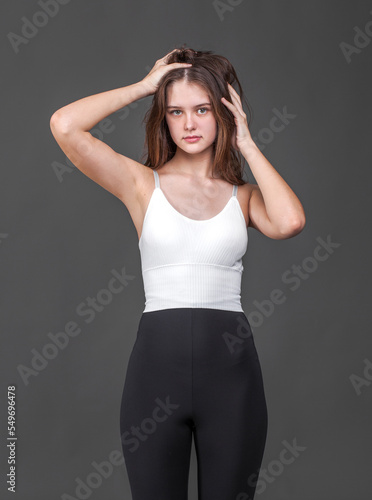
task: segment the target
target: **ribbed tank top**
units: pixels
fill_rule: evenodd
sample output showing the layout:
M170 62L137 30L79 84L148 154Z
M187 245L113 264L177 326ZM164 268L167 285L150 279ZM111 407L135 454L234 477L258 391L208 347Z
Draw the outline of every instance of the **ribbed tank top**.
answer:
M234 185L232 195L222 210L212 218L204 220L191 219L178 212L170 203L161 189L158 172L154 169L155 187L150 199L144 218L141 236L138 244L141 257L141 265L145 296L145 307L142 313L171 308L183 308L187 307L219 309L244 312L241 303L241 281L243 269L242 258L246 252L248 243L248 233L245 220L237 196L238 185Z

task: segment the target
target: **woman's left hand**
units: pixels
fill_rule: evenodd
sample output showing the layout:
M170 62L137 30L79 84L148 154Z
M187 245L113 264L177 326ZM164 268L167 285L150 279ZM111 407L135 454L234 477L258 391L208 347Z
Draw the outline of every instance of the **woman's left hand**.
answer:
M232 102L231 104L224 96L221 100L226 107L233 113L236 126L236 128L232 137L232 144L233 148L239 151L243 145L248 145L252 144L253 140L249 131L246 114L244 113L239 95L232 86L228 83L228 87Z

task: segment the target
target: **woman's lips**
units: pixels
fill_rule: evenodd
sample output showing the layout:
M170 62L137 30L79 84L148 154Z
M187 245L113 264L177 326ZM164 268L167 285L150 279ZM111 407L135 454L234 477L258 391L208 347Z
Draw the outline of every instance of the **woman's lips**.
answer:
M188 142L193 143L198 141L201 137L197 136L193 136L195 137L187 137L184 139Z

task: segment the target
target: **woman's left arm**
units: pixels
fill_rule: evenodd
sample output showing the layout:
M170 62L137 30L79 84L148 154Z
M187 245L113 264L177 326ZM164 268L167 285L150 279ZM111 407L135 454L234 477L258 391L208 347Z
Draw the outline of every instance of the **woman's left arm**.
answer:
M234 115L236 130L232 142L234 148L241 152L248 164L258 184L251 184L252 190L249 201L249 226L253 227L267 236L274 239L284 239L292 237L301 232L305 225L306 221L304 209L300 201L293 191L262 153L254 142L249 131L245 114L242 107L239 95L229 83L228 86L232 100L232 104L223 97L222 101Z

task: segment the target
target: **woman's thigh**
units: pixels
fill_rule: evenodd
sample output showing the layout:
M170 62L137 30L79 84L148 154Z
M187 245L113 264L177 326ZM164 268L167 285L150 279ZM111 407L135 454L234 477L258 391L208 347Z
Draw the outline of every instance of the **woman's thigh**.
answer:
M156 497L164 499L187 499L187 489L192 435L194 435L198 464L199 500L236 499L239 493L247 493L253 498L267 434L267 411L261 369L250 326L244 313L200 308L180 308L144 313L141 318L135 344L129 360L121 405L120 423L123 451L134 500L145 500Z
M263 380L260 363L251 328L247 318L243 312L201 310L194 311L193 320L193 411L195 445L198 463L198 480L199 498L204 500L253 499L266 442L268 423L268 417Z

